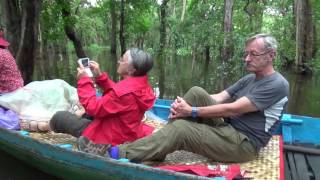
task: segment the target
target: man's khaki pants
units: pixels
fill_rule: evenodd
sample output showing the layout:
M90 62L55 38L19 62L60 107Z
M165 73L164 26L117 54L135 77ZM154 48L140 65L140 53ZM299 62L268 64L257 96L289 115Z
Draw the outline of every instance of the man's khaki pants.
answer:
M258 156L255 148L251 143L246 136L241 133L236 131L232 126L227 123L223 122L223 119L203 118L188 118L184 119L178 119L170 121L167 125L155 133L147 137L135 141L131 143L125 144L119 146L120 158L127 158L133 162L150 161L161 161L165 159L166 155L177 150L184 150L199 154L218 162L243 162L251 160ZM199 87L192 87L183 98L192 106L196 106L199 107L217 104L214 101L206 91Z

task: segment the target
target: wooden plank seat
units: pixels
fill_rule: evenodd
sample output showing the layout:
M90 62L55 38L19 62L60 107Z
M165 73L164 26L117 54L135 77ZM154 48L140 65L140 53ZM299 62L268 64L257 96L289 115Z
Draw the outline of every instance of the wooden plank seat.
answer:
M285 165L285 179L288 180L301 180L299 179L308 180L314 180L320 179L320 156L318 155L311 154L294 151L290 151L286 150L284 152L284 157L286 158Z
M252 161L240 164L240 169L247 172L245 177L249 178L258 179L272 180L276 179L280 179L280 165L281 157L282 153L280 148L281 138L280 136L274 136L265 148L260 151L258 158ZM214 165L219 164L210 160L200 155L185 151L176 151L166 156L165 162L153 164L151 165L173 165L177 164L194 165L198 164L207 165ZM72 144L74 149L76 149L75 143L77 139L67 134L56 133L52 132L43 133L31 132L30 137L37 139L37 140L52 144ZM162 122L155 121L150 119L145 119L145 123L158 129L162 128L165 124ZM150 162L146 162L146 164L150 165Z

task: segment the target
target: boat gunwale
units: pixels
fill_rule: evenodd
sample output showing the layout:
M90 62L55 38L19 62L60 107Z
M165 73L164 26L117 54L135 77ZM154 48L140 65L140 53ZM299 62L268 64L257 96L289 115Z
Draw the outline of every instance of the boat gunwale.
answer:
M32 138L28 136L21 135L18 131L5 129L0 127L0 144L4 144L8 147L13 148L21 152L27 153L31 156L38 158L40 160L44 158L48 161L52 161L52 163L62 163L66 165L71 165L77 169L89 169L101 173L101 175L106 177L119 175L119 177L131 179L133 174L135 178L139 177L139 179L150 179L151 176L154 179L162 179L166 176L166 179L213 179L206 177L198 176L194 175L156 168L149 166L128 162L121 162L110 158L106 158L74 150L67 149L63 148L44 142L39 141ZM5 146L1 145L0 148L10 154L12 154L9 149L4 148ZM123 168L130 170L130 169L137 173L132 173L128 172L124 174ZM58 174L53 174L49 171L44 171L58 177L65 177ZM63 155L63 158L57 158L58 155ZM75 157L81 158L78 160L74 160ZM150 173L150 176L143 174ZM43 170L42 168L39 169Z

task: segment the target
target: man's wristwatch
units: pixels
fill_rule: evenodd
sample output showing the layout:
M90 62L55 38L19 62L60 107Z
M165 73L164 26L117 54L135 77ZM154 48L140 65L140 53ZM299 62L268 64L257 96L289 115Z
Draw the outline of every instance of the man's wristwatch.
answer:
M192 107L191 117L192 116L194 118L196 118L198 115L197 111L197 107Z

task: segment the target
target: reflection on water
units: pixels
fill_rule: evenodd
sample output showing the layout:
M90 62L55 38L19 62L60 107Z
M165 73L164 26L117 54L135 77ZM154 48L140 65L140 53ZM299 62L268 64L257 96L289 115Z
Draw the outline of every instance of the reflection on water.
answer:
M285 72L284 74L289 81L290 83L290 91L291 93L289 101L288 108L289 113L302 115L320 117L320 113L319 109L320 105L320 95L319 91L320 87L320 75L316 75L311 77L307 76L296 75L296 74Z

